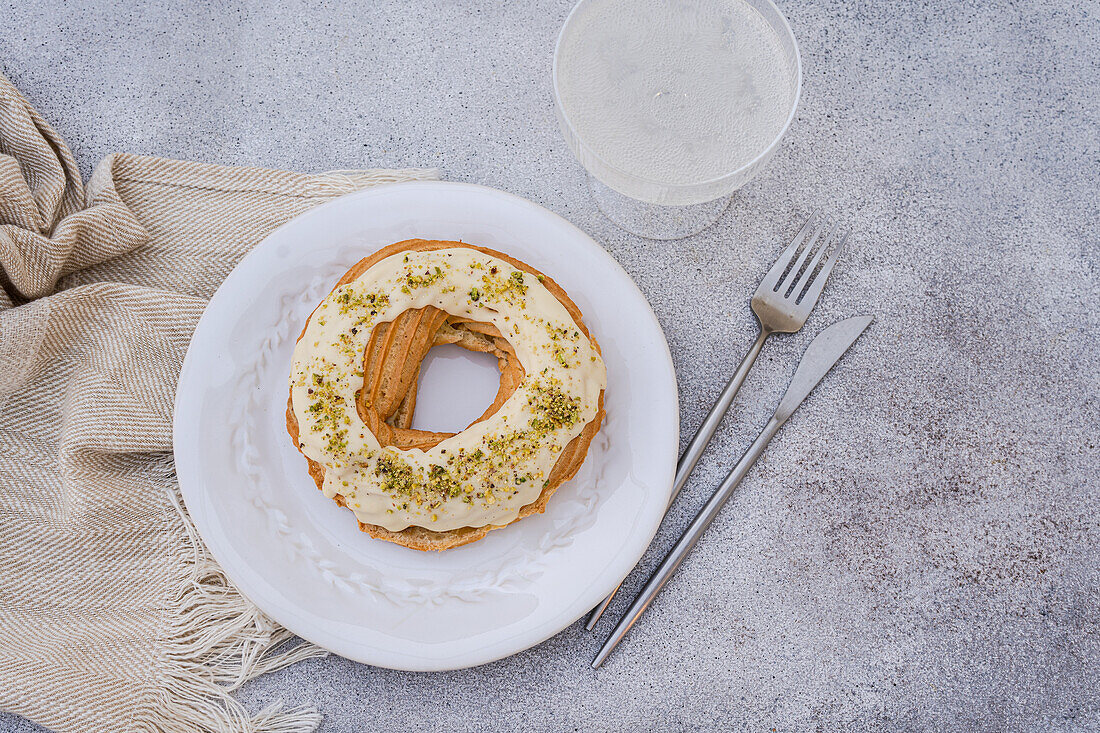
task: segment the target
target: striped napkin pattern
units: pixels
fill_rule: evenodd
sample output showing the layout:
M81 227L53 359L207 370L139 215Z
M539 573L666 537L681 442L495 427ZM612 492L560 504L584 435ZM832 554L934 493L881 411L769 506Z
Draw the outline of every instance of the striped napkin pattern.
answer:
M0 707L61 731L157 730L174 731L313 730L320 720L315 710L269 708L252 716L228 694L251 677L324 652L308 644L283 644L292 638L233 588L198 538L178 497L172 454L171 415L176 382L190 336L208 298L243 255L278 225L315 205L369 185L436 177L430 170L373 170L313 175L115 154L102 161L85 187L68 147L6 78L0 76Z

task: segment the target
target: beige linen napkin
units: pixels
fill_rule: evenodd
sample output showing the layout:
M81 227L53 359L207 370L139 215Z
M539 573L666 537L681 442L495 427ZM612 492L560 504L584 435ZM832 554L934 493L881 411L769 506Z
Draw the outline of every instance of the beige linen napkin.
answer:
M179 502L172 457L171 414L177 377L190 336L208 298L240 258L274 228L312 206L353 190L380 183L434 177L432 170L370 171L317 175L219 166L123 154L111 155L98 166L85 190L69 149L14 87L0 75L0 679L0 707L61 731L152 730L184 731L311 730L320 721L316 711L270 708L253 718L227 693L254 676L324 652L307 644L285 649L290 633L270 621L232 587L195 534Z

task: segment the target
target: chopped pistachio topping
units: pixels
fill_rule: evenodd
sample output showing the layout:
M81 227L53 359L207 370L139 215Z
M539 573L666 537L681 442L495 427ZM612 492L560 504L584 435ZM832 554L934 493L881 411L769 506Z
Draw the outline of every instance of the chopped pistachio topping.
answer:
M392 454L383 454L375 464L375 473L382 481L383 488L389 493L399 495L411 495L416 487L413 469L402 459Z
M422 274L407 273L404 278L404 285L407 287L425 287L443 278L444 274L442 270L439 266L435 266L431 271L427 270Z
M339 393L337 384L332 380L326 380L324 375L316 372L312 374L313 386L307 391L312 400L306 411L315 415L312 425L312 431L322 433L326 447L331 454L345 451L348 446L346 425L351 422L346 413L344 397Z
M332 299L340 306L340 314L346 314L353 310L368 310L372 316L389 306L390 299L388 294L382 292L360 293L350 288L346 288Z
M546 385L536 382L528 399L528 405L534 410L535 415L530 422L532 429L545 433L563 426L569 427L575 424L579 418L581 407L581 398L568 396L561 390L559 380L553 379Z
M536 476L522 468L526 461L539 452L547 435L562 427L570 427L580 419L581 399L564 394L559 380L547 379L534 382L528 404L533 414L527 428L486 436L481 445L471 451L462 449L448 456L445 465L432 463L426 472L408 463L395 452L383 452L375 464L374 471L386 493L405 503L411 502L418 506L436 507L448 499L461 497L464 502L471 503L476 499L489 506L498 500L497 492L535 480ZM480 483L483 490L475 491L471 481Z

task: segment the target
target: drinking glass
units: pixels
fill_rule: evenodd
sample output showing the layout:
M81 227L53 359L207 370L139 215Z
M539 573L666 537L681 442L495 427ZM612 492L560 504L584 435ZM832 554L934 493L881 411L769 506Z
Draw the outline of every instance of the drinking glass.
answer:
M801 60L790 25L771 0L581 0L572 10L559 34L553 61L553 88L556 114L566 142L589 175L589 186L600 210L622 228L646 238L673 239L694 234L713 224L726 208L733 192L753 178L769 160L795 116L801 85Z

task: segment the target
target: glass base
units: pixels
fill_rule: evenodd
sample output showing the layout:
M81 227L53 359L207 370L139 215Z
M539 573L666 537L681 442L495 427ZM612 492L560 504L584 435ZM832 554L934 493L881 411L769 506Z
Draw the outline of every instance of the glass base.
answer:
M589 186L598 207L605 216L620 227L638 236L658 240L670 240L686 237L700 232L714 224L725 211L731 200L731 195L700 204L684 206L667 206L643 202L624 195L607 186L589 173Z

